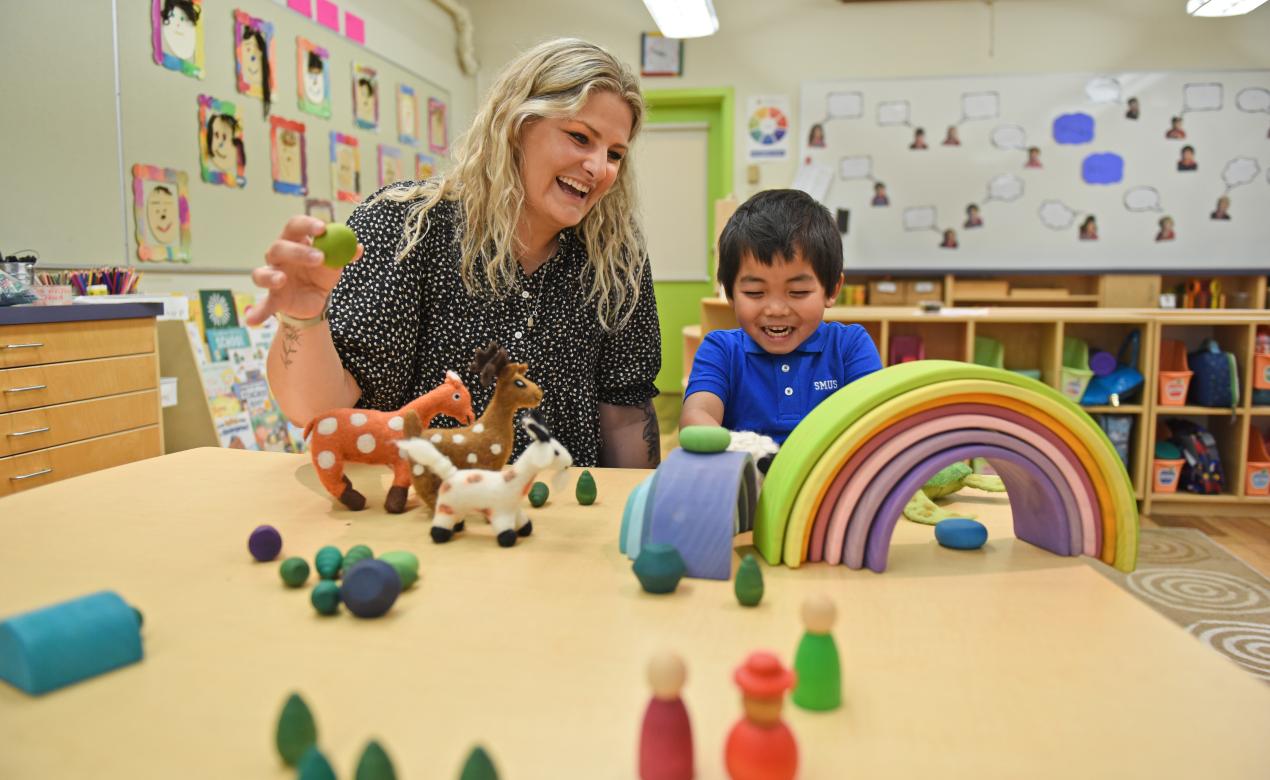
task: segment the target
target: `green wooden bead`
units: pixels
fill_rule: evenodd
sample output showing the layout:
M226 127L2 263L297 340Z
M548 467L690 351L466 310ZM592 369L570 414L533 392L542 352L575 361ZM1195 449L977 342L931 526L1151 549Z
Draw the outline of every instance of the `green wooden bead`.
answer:
M342 268L352 261L358 242L355 233L345 225L337 223L328 223L324 233L313 238L313 246L324 253L324 264L332 268Z
M301 759L298 768L298 780L336 780L336 776L332 767L329 762L315 745L311 745Z
M725 451L731 442L731 435L727 429L719 426L685 426L679 433L680 446L689 452L702 453L716 453Z
M340 601L340 587L334 581L323 579L317 584L311 594L311 601L315 609L323 615L332 615L337 612Z
M544 505L549 497L549 488L544 482L534 482L529 492L528 497L532 506L536 508Z
M288 766L296 766L307 750L316 743L317 734L316 725L310 710L302 698L297 693L292 693L285 703L279 718L276 733L276 744L281 757Z
M362 560L373 559L374 555L370 547L366 545L361 544L351 547L345 554L341 565L342 571L347 571L351 569L353 565Z
M594 478L588 470L583 470L576 483L575 493L578 503L582 505L591 505L596 500L597 490Z
M315 567L321 579L330 580L337 578L342 566L343 556L339 549L333 546L327 546L320 549L315 557Z
M492 761L484 749L478 745L470 753L461 771L460 780L498 780L498 773Z
M290 587L299 587L307 581L311 569L305 559L297 557L290 557L283 561L280 567L280 575L285 584Z
M362 754L355 771L355 780L396 780L395 770L390 759L377 741L371 740L367 745Z
M757 561L752 554L746 554L743 559L738 569L734 584L734 590L738 601L741 605L749 607L757 606L761 601L764 591L764 584L761 570Z
M401 580L403 592L418 580L419 560L414 554L406 551L391 551L381 555L380 559L394 568Z

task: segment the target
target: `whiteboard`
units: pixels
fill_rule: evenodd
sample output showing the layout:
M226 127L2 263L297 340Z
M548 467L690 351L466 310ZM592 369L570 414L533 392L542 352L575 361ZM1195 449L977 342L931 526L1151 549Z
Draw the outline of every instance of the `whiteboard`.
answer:
M653 277L657 281L709 281L708 263L711 246L708 228L708 125L704 123L646 124L640 138L635 177L643 214L643 226Z
M1219 268L1270 269L1270 71L1240 71L944 77L804 82L801 89L801 181L829 171L831 180L822 200L831 210L849 211L843 252L849 270L932 269L936 270L1087 271ZM1228 198L1227 219L1214 218L1221 197ZM824 145L813 145L813 134L819 126ZM915 140L918 128L924 130L925 149ZM1172 117L1180 117L1179 132L1173 132ZM1194 153L1183 162L1184 146ZM1136 119L1129 106L1136 99Z

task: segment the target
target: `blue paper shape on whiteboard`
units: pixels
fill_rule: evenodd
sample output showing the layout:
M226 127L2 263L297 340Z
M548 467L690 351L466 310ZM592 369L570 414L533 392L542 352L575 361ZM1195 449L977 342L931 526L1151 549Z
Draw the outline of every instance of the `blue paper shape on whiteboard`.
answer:
M1114 153L1099 153L1088 155L1082 162L1082 178L1086 183L1103 185L1119 183L1123 180L1124 168L1123 158Z
M1090 143L1094 137L1094 118L1088 114L1080 113L1059 115L1053 122L1052 130L1054 139L1058 144L1083 144Z

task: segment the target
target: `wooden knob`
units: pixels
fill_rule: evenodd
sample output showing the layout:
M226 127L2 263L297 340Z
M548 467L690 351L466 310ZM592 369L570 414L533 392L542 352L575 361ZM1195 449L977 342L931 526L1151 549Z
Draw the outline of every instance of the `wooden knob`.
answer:
M822 594L816 594L805 599L802 608L802 615L805 626L809 632L820 634L830 633L836 618L836 607L830 599Z
M678 699L686 678L686 671L683 661L678 655L668 652L661 652L654 656L648 666L648 679L655 698L666 700Z

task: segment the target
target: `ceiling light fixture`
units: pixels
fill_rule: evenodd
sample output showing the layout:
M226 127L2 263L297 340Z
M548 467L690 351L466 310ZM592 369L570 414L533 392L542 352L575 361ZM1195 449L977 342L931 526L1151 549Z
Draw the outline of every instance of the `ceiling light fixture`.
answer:
M1187 0L1186 11L1189 15L1203 17L1215 17L1236 16L1246 14L1263 4L1267 0Z
M709 36L718 31L719 25L711 0L644 0L644 3L662 35L668 38L682 39Z

